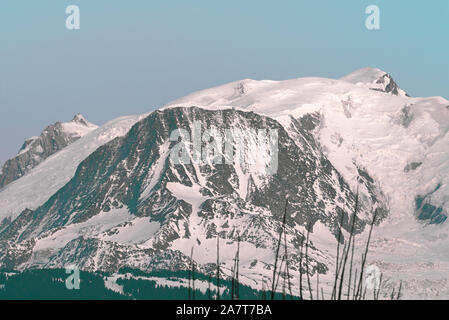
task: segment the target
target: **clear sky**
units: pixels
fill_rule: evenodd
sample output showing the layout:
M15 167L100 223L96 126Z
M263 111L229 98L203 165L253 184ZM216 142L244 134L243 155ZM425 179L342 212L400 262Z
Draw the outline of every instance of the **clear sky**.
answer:
M79 111L91 122L102 124L118 116L148 112L172 100L194 91L245 78L278 80L308 76L317 76L337 78L358 68L369 66L380 68L390 73L403 89L413 96L449 96L449 0L418 1L414 0L283 0L275 1L253 0L229 0L223 1L201 0L134 0L130 1L100 0L5 0L0 2L0 162L16 153L26 138L39 134L44 127L59 120L68 121ZM365 7L373 4L379 6L381 29L376 32L365 29ZM65 9L70 4L78 5L81 12L81 30L67 30Z

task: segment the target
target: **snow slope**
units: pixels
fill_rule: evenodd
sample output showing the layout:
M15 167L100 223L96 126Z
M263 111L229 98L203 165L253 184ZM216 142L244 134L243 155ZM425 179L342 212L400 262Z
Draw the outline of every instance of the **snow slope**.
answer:
M123 135L127 133L130 127L145 116L141 116L128 116L118 118L109 122L97 129L88 133L78 140L57 153L48 158L38 166L33 169L26 175L8 185L0 191L0 221L6 218L14 219L25 209L35 209L46 201L72 178L79 163L99 147L115 138ZM79 130L79 126L75 124L70 124L68 129L73 130Z
M97 126L89 122L79 113L69 122L57 122L48 126L41 132L40 136L35 136L28 139L24 142L17 155L12 158L8 159L0 169L0 189L12 182L20 178L36 167L46 159L52 155L58 152L90 132L98 128Z

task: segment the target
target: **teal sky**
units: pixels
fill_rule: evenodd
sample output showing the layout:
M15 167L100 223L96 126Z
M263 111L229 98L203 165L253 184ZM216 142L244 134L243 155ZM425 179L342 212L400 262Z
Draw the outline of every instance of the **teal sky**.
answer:
M0 162L14 155L27 137L39 134L45 126L58 120L67 121L79 112L98 125L119 116L147 112L170 101L194 91L245 78L278 80L308 76L318 76L336 78L359 68L369 66L380 68L390 73L404 90L413 96L449 96L449 0L416 1L404 0L344 0L294 0L290 1L236 0L219 1L203 0L158 1L148 0L117 1L109 0L27 0L7 0L0 2ZM81 29L72 31L65 29L65 7L72 4L78 5L81 11ZM380 7L381 28L378 32L365 29L365 8L372 3Z

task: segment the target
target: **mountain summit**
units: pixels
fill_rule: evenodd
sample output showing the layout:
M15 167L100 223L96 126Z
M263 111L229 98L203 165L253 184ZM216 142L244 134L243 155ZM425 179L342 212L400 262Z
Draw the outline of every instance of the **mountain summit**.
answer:
M87 127L92 126L92 124L90 124L82 114L78 113L78 114L74 116L74 118L70 121L73 122L83 125Z
M341 80L356 84L361 84L369 86L370 89L401 96L407 96L406 92L400 88L389 74L377 68L373 68L367 67L355 71L339 79Z

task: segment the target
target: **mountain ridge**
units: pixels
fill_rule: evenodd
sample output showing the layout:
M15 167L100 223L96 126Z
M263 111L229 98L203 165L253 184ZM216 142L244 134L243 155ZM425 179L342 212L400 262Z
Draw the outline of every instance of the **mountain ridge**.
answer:
M0 189L23 176L46 159L55 153L63 149L88 133L98 128L98 126L92 124L85 119L81 114L77 114L70 122L57 122L46 127L42 132L40 136L31 137L24 142L17 155L12 158L8 159L0 170Z

